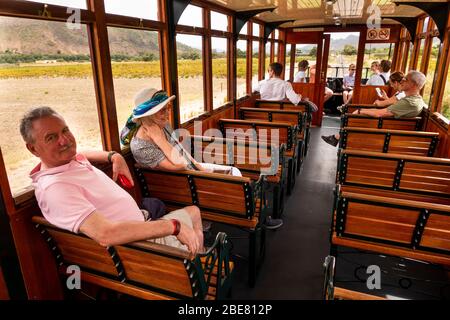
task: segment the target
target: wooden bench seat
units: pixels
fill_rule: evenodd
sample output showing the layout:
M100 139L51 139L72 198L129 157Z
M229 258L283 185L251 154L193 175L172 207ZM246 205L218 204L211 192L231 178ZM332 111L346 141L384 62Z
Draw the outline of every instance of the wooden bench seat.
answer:
M226 224L246 230L249 234L249 283L252 287L255 283L257 269L263 260L265 247L265 230L261 225L265 219L265 211L264 204L261 199L262 191L262 179L255 181L245 177L237 177L223 174L194 171L177 171L155 170L135 164L135 168L139 185L143 197L156 197L165 203L169 211L191 205L195 205L200 208L203 219Z
M394 197L400 197L401 193L410 194L409 199L416 199L422 201L428 201L424 198L430 197L429 202L447 203L450 198L450 159L446 159L395 154L389 154L351 150L341 150L339 154L338 167L338 182L341 188L356 187L386 191L398 192L400 194L395 193Z
M392 255L446 265L450 265L450 206L439 204L384 197L340 191L337 197L332 226L332 245L340 245L384 254Z
M305 155L305 141L304 143L306 125L307 117L307 113L297 110L289 110L258 108L239 108L239 115L241 120L254 120L274 122L282 123L286 123L296 127L297 135L297 173L299 172Z
M341 116L341 128L348 127L372 128L381 129L405 130L408 131L420 131L422 127L422 117L402 118L397 119L392 117L373 117L365 115L359 114L345 114Z
M34 216L32 220L53 253L61 275L66 277L72 273L67 273L67 268L72 265L80 266L81 280L86 282L124 294L143 299L224 299L230 291L234 265L229 259L230 243L224 233L219 233L214 243L205 253L194 256L183 250L146 241L140 241L127 244L105 247L100 245L93 240L81 234L76 234L59 228L51 224L41 216Z
M255 108L274 109L285 110L300 111L306 115L305 120L305 130L299 133L299 134L304 136L303 141L305 142L304 151L304 156L306 156L309 148L310 136L310 131L312 119L312 112L307 104L301 102L297 105L292 104L289 100L273 101L257 99L254 106Z
M339 147L348 150L355 150L403 154L407 154L419 156L433 156L439 140L439 133L435 132L407 131L400 130L378 129L350 127L343 127L340 132L340 140Z
M201 155L201 161L212 163L228 165L237 167L241 171L242 175L256 181L263 177L263 192L265 195L272 194L271 198L272 200L267 206L272 210L273 217L278 217L282 214L284 206L284 194L287 181L286 171L284 168L285 159L284 150L285 145L278 146L274 144L266 144L236 139L225 139L217 137L199 136L190 136L191 148L191 154L197 155ZM270 197L263 197L266 199Z
M385 106L379 106L372 104L346 104L348 105L344 105L342 109L342 113L352 113L359 109L383 109L387 107Z
M296 173L297 146L296 128L290 124L274 122L251 120L223 119L219 119L219 126L222 133L226 138L236 139L241 139L247 141L252 141L260 143L275 144L280 146L284 144L285 146L285 156L287 160L287 191L289 195L295 183Z

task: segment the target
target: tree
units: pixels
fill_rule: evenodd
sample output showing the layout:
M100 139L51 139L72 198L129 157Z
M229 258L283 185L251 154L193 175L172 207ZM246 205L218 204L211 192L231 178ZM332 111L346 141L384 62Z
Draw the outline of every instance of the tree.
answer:
M357 54L357 50L354 46L350 45L349 46L348 44L344 46L343 53L345 55L355 55Z
M312 56L316 56L317 54L317 47L312 47L312 49L310 51L309 55Z

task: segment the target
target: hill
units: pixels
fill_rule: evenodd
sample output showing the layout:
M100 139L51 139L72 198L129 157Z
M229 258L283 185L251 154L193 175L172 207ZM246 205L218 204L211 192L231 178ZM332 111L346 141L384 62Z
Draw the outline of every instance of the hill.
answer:
M89 54L88 40L86 26L82 25L80 30L73 30L66 27L65 23L61 22L57 22L41 21L29 19L18 19L6 17L0 17L0 53L41 54L46 54L53 55L57 54L70 55L85 55ZM116 54L132 56L142 56L152 54L158 56L159 52L158 36L156 32L144 31L121 28L110 27L108 30L111 54ZM178 52L183 53L200 52L200 50L190 47L181 43L177 43Z

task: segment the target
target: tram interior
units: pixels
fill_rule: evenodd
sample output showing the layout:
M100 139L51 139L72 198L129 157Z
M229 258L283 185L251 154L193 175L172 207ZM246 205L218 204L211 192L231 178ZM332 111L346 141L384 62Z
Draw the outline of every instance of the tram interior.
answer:
M122 2L111 0L1 0L0 5L0 255L0 300L118 300L143 299L330 300L450 300L450 5L449 1L359 0L145 0ZM212 223L204 232L206 253L191 255L172 247L139 242L103 247L87 236L60 229L43 218L28 174L40 161L28 151L18 129L21 118L28 109L40 106L50 106L65 117L76 139L79 152L91 150L115 151L123 156L133 177L134 187L125 189L138 204L146 197L158 196L170 210L192 205L199 206L203 220ZM134 106L132 97L141 89L151 87L177 97L167 106L170 126L190 134L191 152L194 148L242 171L242 177L191 170L171 171L140 166L133 158L130 148L122 143L120 135ZM366 110L382 110L374 103L397 93L388 76L401 71L403 83L411 80L409 71L419 71L425 79L419 94L425 106L416 117L372 116ZM284 69L279 77L303 99L297 104L290 101L262 99L259 87L269 76L273 63L280 63ZM82 290L70 290L66 283L71 265L80 267ZM212 130L224 135L229 130L253 130L253 137L214 140ZM276 164L267 175L263 161L250 163L253 150ZM94 163L96 167L112 177L112 164ZM271 229L266 223L268 217L282 220L282 227ZM322 138L339 133L337 147L330 146ZM371 84L372 77L387 73L384 83ZM214 150L207 146L214 141Z

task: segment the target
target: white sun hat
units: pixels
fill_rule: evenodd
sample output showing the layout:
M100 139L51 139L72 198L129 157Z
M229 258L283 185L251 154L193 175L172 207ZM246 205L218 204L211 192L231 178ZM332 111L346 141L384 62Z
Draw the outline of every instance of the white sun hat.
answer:
M175 95L168 97L164 91L153 88L144 88L135 95L134 99L133 120L149 116L155 114L163 108L170 102L174 100L176 96ZM152 102L157 102L155 101L162 100L161 97L165 95L167 98L156 105L152 105Z

